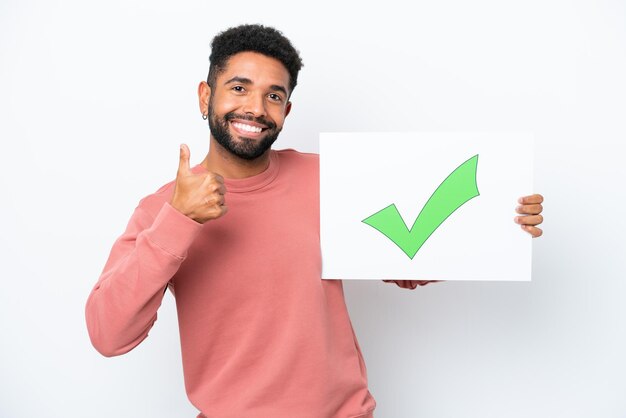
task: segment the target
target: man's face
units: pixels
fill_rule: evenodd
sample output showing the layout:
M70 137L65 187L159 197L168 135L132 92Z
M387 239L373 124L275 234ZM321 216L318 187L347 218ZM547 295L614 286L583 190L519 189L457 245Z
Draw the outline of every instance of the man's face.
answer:
M284 120L289 112L291 105L288 100L289 73L280 61L256 52L241 52L230 57L225 70L218 75L214 86L212 86L208 105L208 118L211 134L216 141L229 152L243 159L252 160L264 154L276 140L283 126Z

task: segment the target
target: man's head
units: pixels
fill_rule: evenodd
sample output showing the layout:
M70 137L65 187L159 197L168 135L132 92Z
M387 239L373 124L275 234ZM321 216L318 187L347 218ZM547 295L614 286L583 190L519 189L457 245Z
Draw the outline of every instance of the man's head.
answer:
M208 116L212 137L229 152L241 158L252 160L264 154L278 137L285 119L291 108L289 98L297 83L298 73L302 66L301 58L288 39L275 29L258 25L242 25L225 31L217 35L212 42L211 60L207 82L201 82L198 90L201 112Z
M230 57L238 53L246 51L257 52L276 59L281 62L290 75L289 88L289 97L297 84L298 74L303 64L298 52L287 38L280 32L273 28L261 25L251 25L247 24L227 29L214 37L211 44L210 64L207 82L210 86L213 86L219 73L224 71Z

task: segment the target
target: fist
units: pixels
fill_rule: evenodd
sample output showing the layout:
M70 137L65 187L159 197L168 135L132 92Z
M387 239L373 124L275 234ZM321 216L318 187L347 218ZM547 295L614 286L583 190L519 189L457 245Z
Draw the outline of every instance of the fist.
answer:
M174 208L195 221L202 224L210 220L216 219L224 215L227 211L224 197L226 190L223 177L216 173L200 174L194 174L191 170L189 161L190 159L190 152L186 144L182 144L180 148L180 156L174 191L170 204Z

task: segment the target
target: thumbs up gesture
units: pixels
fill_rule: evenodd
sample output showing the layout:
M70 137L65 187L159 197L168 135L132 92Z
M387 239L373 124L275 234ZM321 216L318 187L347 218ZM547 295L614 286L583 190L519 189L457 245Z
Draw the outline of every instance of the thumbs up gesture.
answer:
M224 197L226 190L223 177L216 173L200 174L194 174L191 170L189 161L190 157L190 152L186 144L182 144L180 148L180 158L173 196L170 204L174 208L195 221L202 224L210 220L219 218L227 212Z

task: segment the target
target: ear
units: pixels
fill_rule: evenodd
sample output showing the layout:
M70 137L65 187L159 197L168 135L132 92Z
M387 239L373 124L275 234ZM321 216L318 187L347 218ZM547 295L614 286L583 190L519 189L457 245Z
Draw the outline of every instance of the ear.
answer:
M291 110L292 102L288 101L285 108L285 112L284 116L286 117L290 112Z
M201 81L198 86L198 93L199 105L200 111L202 115L208 114L208 106L210 98L211 92L211 88L206 81Z

